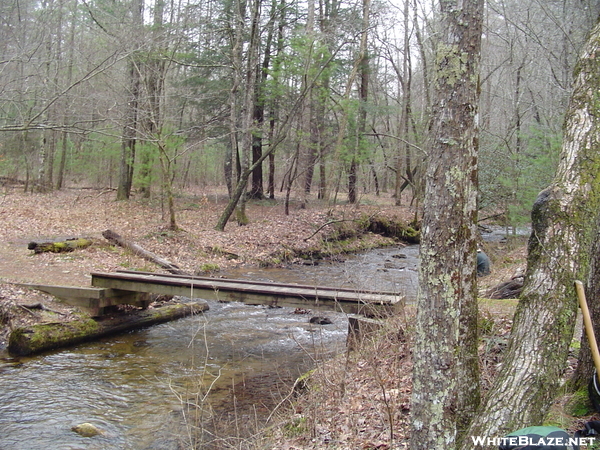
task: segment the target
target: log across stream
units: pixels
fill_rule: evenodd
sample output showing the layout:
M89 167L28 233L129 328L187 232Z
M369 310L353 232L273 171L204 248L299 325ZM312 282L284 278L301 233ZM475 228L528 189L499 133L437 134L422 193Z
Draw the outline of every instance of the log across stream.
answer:
M348 320L340 313L327 313L333 323L328 325L310 324L308 314L295 314L292 308L273 308L209 301L210 309L204 313L151 327L29 357L5 357L0 359L0 448L20 450L46 450L60 443L62 448L95 448L104 450L141 449L175 450L181 448L195 448L184 441L189 432L199 430L196 420L204 416L208 432L215 422L251 432L257 417L265 418L269 412L289 391L291 383L317 361L344 350ZM91 423L104 433L92 438L84 438L70 430L80 423ZM211 438L200 433L199 440Z
M164 305L159 308L148 309L99 318L89 318L85 317L75 321L56 323L46 323L15 329L10 335L8 350L12 356L25 356L53 349L60 348L100 338L106 336L133 330L174 320L199 313L208 310L208 303L202 302Z

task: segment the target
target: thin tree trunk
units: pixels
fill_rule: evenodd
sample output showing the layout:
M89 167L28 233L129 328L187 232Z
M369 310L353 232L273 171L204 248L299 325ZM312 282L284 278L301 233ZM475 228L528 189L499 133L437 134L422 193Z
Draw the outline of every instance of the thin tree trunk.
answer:
M351 160L348 178L348 199L349 203L353 204L357 202L357 183L358 177L359 159L366 129L366 123L368 92L369 68L369 63L367 51L367 46L369 25L370 5L370 0L363 0L363 16L359 59L358 64L358 69L360 73L359 102L359 108L356 135L354 153Z
M128 68L130 88L126 112L125 124L123 128L123 134L121 144L121 153L119 169L119 178L116 199L120 201L129 199L131 194L137 138L139 100L140 90L140 76L134 60L130 58L128 64Z
M309 80L311 69L315 65L314 56L314 48L316 43L315 34L315 0L308 0L307 9L307 18L305 27L306 47L307 45L306 55L304 63L304 72L302 76L302 89L307 89L307 94L301 110L299 127L301 131L299 136L298 157L298 170L300 178L301 199L300 208L302 209L306 208L312 182L312 176L315 161L311 127L313 115L313 91L314 87Z
M267 40L265 46L263 61L261 66L257 66L255 103L254 108L254 118L256 129L257 129L253 135L252 150L252 161L255 162L261 157L263 149L263 136L262 136L265 119L265 89L271 58L271 50L274 33L275 18L277 11L276 6L276 0L273 0ZM262 164L258 164L252 174L252 186L250 192L250 198L262 199L264 197L263 176L263 168Z
M117 185L117 192L116 199L120 201L129 199L131 194L135 162L138 129L139 125L140 89L141 80L140 69L136 61L137 56L136 52L138 43L134 43L133 53L129 56L127 64L129 90L127 93L127 103L125 111L125 122L123 125L123 134L121 140L121 155L119 165L119 177ZM132 14L133 28L137 31L142 25L143 8L144 8L143 0L135 0L132 5ZM134 37L138 37L137 32Z
M68 86L72 85L74 60L75 36L77 22L76 17L77 14L78 0L73 0L73 8L71 16L71 27L69 36L67 64L66 85ZM68 155L69 141L69 134L64 130L62 137L62 141L56 185L56 189L60 190L63 188ZM71 114L69 109L66 105L62 113L63 117L63 125L66 129Z
M241 82L242 60L244 24L243 18L245 14L245 4L240 0L228 3L229 10L227 12L230 17L230 30L232 65L232 83L229 95L230 121L229 125L230 129L230 144L227 148L227 152L224 170L230 199L234 197L235 193L235 186L240 181L239 152L239 104L238 99Z
M254 118L254 114L256 95L257 74L256 67L258 63L260 42L259 35L260 4L261 0L253 0L251 16L250 41L248 45L247 58L245 76L244 97L242 106L241 117L242 126L241 133L242 137L241 142L241 174L248 173L255 129ZM246 214L246 205L247 195L245 189L239 198L239 202L236 213L238 224L243 225L247 224L249 220ZM265 158L259 157L252 165L252 171L256 169L262 162Z

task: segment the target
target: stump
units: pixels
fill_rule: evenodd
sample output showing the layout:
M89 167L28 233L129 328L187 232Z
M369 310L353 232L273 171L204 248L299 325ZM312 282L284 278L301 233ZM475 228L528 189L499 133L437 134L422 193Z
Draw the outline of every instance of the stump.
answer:
M380 331L383 324L382 320L374 319L356 315L348 315L348 325L347 346L349 350L357 350L365 340L373 337Z

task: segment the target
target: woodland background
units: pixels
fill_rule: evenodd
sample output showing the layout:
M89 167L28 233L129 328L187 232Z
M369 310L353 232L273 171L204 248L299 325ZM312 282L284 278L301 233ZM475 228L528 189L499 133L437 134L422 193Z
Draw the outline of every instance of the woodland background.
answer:
M121 200L136 192L145 197L157 192L169 200L180 189L220 185L233 196L239 177L252 168L248 197L287 198L296 194L304 207L311 193L323 199L357 202L363 193L393 192L399 204L403 190L417 201L423 196L427 151L425 142L432 104L432 71L439 21L434 12L434 2L413 0L352 2L333 0L297 2L254 0L147 1L15 0L0 4L0 176L7 181L20 181L26 191L46 192L70 186L113 187ZM479 208L504 217L508 225L518 226L528 221L531 202L552 177L560 147L562 125L577 54L600 9L597 0L494 0L487 2L482 43L479 162ZM170 226L177 227L175 211L171 208Z

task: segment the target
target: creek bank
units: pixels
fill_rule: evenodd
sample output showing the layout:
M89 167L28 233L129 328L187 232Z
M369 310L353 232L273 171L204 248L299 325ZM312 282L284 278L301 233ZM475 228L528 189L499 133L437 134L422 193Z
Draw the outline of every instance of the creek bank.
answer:
M27 356L49 350L77 344L110 335L124 332L174 320L208 310L208 305L205 301L196 303L184 303L166 304L160 307L143 310L137 310L125 312L116 315L92 319L83 315L78 319L67 322L54 322L37 324L14 329L9 336L8 349L9 353L14 356Z
M333 219L320 226L313 235L307 237L303 241L307 241L324 228L331 228L323 234L316 244L306 247L296 247L283 244L282 248L257 261L259 266L264 268L286 263L295 263L306 264L306 261L314 261L337 258L341 255L391 246L399 243L408 244L420 244L420 226L411 224L400 218L375 214L369 215L363 213L358 218L348 219Z

